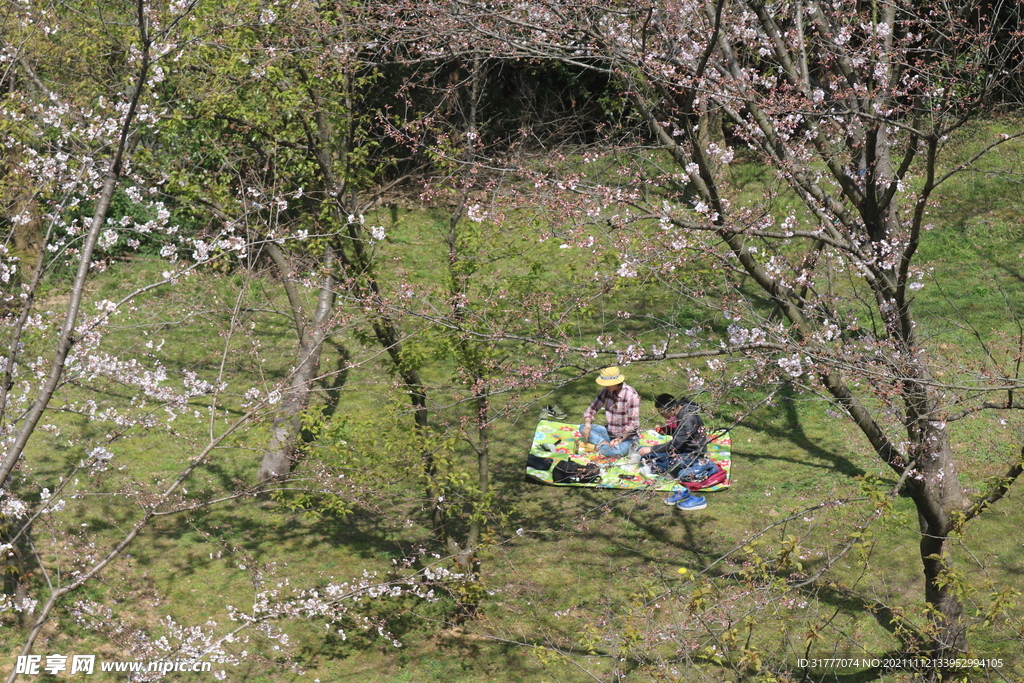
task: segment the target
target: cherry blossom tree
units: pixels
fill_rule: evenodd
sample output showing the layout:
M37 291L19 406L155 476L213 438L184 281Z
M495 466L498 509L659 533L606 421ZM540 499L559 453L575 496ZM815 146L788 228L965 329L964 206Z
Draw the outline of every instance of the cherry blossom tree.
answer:
M44 81L47 76L35 59L53 56L33 49L56 29L45 9L26 4L6 19L11 23L3 46L10 80L27 83L27 88L12 87L3 104L10 118L23 124L7 137L9 173L23 183L18 197L11 205L10 223L12 235L25 225L42 224L35 257L5 265L8 277L21 265L20 292L5 295L9 323L3 385L0 402L4 434L0 479L4 500L4 563L13 559L16 573L25 571L21 557L34 517L63 503L47 488L35 514L14 493L13 471L21 464L30 441L37 440L43 428L54 428L44 420L52 398L72 375L119 375L146 386L152 394L162 392L127 363L96 351L104 329L118 305L104 300L96 315L85 317L82 312L86 283L99 262L98 255L118 242L119 234L106 223L114 193L130 169L130 152L142 130L153 125L156 113L144 94L159 77L154 62L173 48L155 16L143 2L134 7L135 39L130 41L131 53L121 74L127 95L113 99L66 96L59 81ZM31 333L47 335L50 327L35 308L43 277L66 261L74 270L68 302L49 360L24 358L24 337ZM23 650L27 653L60 597L78 588L120 552L118 548L91 570L51 592L35 620ZM19 579L14 601L4 607L31 613L30 601ZM110 451L99 445L85 460L102 469L109 460ZM129 218L118 226L148 232L165 227L166 221L141 228ZM76 210L81 203L90 206L88 213ZM53 487L59 494L67 481Z
M182 114L180 98L169 85L201 39L226 29L224 23L207 24L190 1L152 5L141 0L130 7L83 3L70 18L54 14L47 4L22 3L4 15L3 48L4 185L3 226L12 249L4 249L2 265L5 357L0 404L2 451L0 473L0 559L10 593L0 597L0 612L19 614L27 630L17 646L21 656L31 653L46 624L70 604L82 623L106 631L127 651L147 656L165 653L229 662L238 656L224 649L245 628L279 637L269 622L289 618L319 618L384 631L383 623L362 618L362 604L400 594L434 600L432 591L457 574L429 564L397 567L384 576L326 587L298 587L254 594L252 611L224 609L237 628L164 623L165 640L148 628L110 624L110 605L74 600L81 588L113 570L140 535L162 518L251 496L255 490L247 486L210 498L191 499L186 488L224 446L272 413L281 396L313 382L317 367L304 359L280 381L240 387L231 384L225 370L228 358L256 324L243 325L240 294L215 338L225 339L212 373L187 369L178 375L158 357L164 340L149 339L144 326L125 346L117 322L151 306L146 297L158 289L171 290L219 260L250 256L250 242L263 243L274 235L244 228L246 219L267 215L243 186L237 223L208 198L206 229L183 228L186 211L171 215L166 184L180 167L159 164L161 145ZM115 479L132 508L131 517L117 539L87 530L62 516L69 503L103 491L106 476ZM182 449L177 471L153 485L148 474L126 473L117 453L155 432ZM143 282L121 299L90 301L89 286L115 256L125 258L144 250L150 259L164 259L155 272L141 267ZM96 433L58 444L74 451L66 469L40 474L36 462L67 427L59 415L80 415ZM319 282L319 303L312 324L297 318L304 353L323 341L333 301L333 269L329 261ZM103 392L115 387L128 388L130 400L102 407L79 390ZM36 551L38 528L53 540L59 571ZM68 284L65 298L40 309L39 299L61 289L62 268ZM98 63L79 60L101 42L110 52ZM196 314L190 305L176 310L177 325ZM220 419L229 404L239 410L235 419ZM343 493L355 503L361 495L350 489ZM192 428L206 434L196 440L187 435ZM80 70L69 69L68 53Z
M367 224L366 218L387 191L405 176L383 131L393 84L381 73L379 49L360 21L360 10L347 13L312 2L272 8L240 3L231 21L204 45L194 71L184 73L174 85L183 106L182 130L198 128L224 153L209 164L187 162L176 171L168 190L198 215L214 214L219 221L245 231L248 244L276 269L287 296L297 336L296 373L282 397L258 474L260 481L283 480L289 475L301 438L301 414L310 406L326 340L340 321L351 320L353 311L341 312L342 301L364 309L363 319L407 388L417 430L426 427L426 401L422 380L403 352L403 331L384 308L373 303L382 295L375 250L386 234L384 226ZM314 303L304 301L304 291L316 291ZM222 20L215 14L204 18L214 26Z

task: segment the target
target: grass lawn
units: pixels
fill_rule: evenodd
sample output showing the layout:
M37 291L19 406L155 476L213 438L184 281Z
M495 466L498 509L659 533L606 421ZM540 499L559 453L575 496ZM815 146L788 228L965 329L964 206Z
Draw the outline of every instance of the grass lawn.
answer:
M524 462L540 404L556 403L573 416L581 415L596 391L592 378L561 367L542 383L493 395L489 447L493 493L478 555L482 593L476 614L460 616L453 595L431 602L406 597L365 600L355 618L332 624L317 616L275 621L243 631L224 651L256 653L237 666L218 663L230 680L412 682L643 680L826 680L901 680L868 667L804 672L796 664L800 657L885 657L926 627L915 512L910 499L884 495L897 481L851 424L820 398L782 386L773 394L725 389L706 405L709 427L732 426L734 486L708 496L707 510L682 514L652 494L539 486L524 481ZM406 558L436 552L417 453L398 446L410 415L386 361L356 313L331 339L322 370L343 368L319 443L309 444L294 483L280 496L242 495L253 484L273 407L263 410L214 448L174 499L181 512L156 517L107 571L69 599L46 627L34 652L93 654L112 660L182 658L240 625L231 608L247 614L265 590L305 590L390 572ZM33 526L34 551L46 569L30 576L35 586L60 583L111 548L139 518L141 508L254 403L250 389L266 392L288 374L297 342L278 281L240 270L228 275L204 271L142 296L108 323L106 339L91 353L131 358L179 395L209 383L176 404L79 361L20 470L22 495L31 502L60 485L67 507L41 516ZM1018 331L1024 252L1016 197L1007 179L979 173L950 187L920 248L929 269L917 299L925 338L936 359L936 375L953 380L1006 358L969 355L963 345L968 339L991 347ZM1019 489L970 524L951 552L971 627L972 656L1004 659L1008 679L1022 674L1019 595L1024 552L1016 530L1024 526ZM421 364L429 393L438 454L454 495L468 495L480 435L471 428L474 410L453 355L464 350L421 319L404 319L407 349ZM538 291L572 292L576 266L560 267L558 239L537 244L512 231L487 237L491 263L468 263L477 292L509 289L508 303L489 320L537 316ZM403 209L389 225L382 276L403 277L421 294L442 281L444 211ZM561 319L548 309L538 318L579 341L607 333L645 338L666 294L654 282L618 289ZM963 483L974 493L1015 459L1024 418L988 415L949 426L960 451ZM157 277L166 264L142 259L116 264L94 279L89 303L120 297ZM685 386L689 363L629 366L628 381L646 398L643 419L654 425L653 395ZM12 664L25 635L10 613L1 641ZM101 446L114 454L105 472L77 468L87 451ZM485 357L539 362L539 351L512 345ZM700 315L684 303L671 313L684 328ZM59 284L43 306L61 310ZM208 680L209 674L174 674L181 680ZM624 319L617 311L631 305L638 315Z

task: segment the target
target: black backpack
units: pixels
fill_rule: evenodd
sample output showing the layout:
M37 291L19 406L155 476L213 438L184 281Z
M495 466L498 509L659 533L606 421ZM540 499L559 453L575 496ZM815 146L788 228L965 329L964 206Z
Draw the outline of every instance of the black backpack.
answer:
M601 479L601 471L599 466L595 463L590 463L582 465L570 459L555 463L552 473L552 478L554 483L600 483Z

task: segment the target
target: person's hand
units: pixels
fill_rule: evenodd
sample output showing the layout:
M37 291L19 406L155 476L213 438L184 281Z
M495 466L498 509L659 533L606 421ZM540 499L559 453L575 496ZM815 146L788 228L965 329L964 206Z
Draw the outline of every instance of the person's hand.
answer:
M650 454L652 452L652 448L647 446L644 446L637 450L638 455L642 456Z
M621 438L615 438L610 442L610 446L613 448L617 447L622 443L623 439Z

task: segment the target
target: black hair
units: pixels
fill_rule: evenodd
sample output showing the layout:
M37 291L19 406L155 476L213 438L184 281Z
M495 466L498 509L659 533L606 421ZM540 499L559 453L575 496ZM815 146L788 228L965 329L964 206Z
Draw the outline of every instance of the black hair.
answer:
M655 407L659 412L669 410L681 406L687 406L694 411L698 410L699 406L688 397L681 397L677 398L670 394L666 393L662 393L655 397Z
M678 402L675 397L667 393L663 393L656 396L655 401L656 410L661 411L667 410L676 406Z

